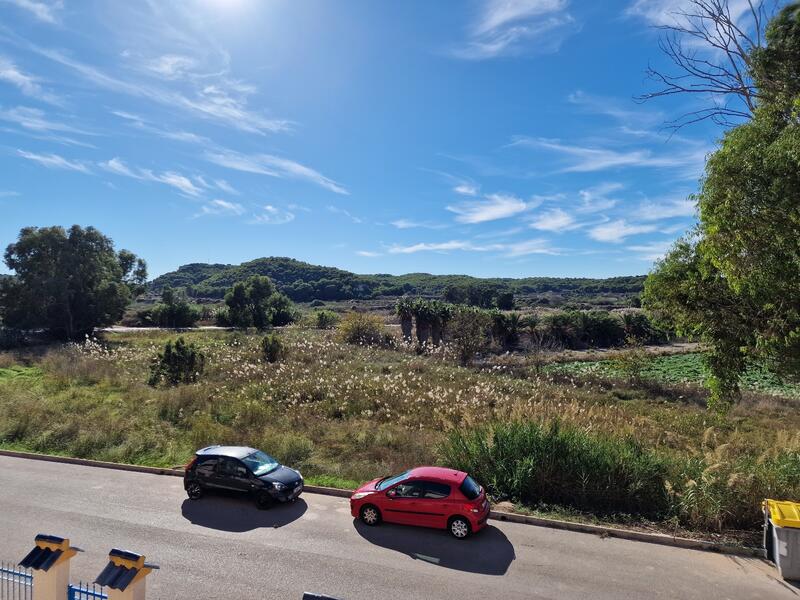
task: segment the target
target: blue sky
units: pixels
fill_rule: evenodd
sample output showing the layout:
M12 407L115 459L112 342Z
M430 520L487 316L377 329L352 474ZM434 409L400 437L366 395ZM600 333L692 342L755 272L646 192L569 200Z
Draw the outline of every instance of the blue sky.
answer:
M465 273L481 276L607 276L643 273L694 221L694 205L687 197L696 190L706 156L722 132L702 123L671 136L662 124L694 107L684 97L638 105L632 98L651 88L643 73L648 64L663 65L653 26L664 22L681 0L582 2L565 0L375 1L185 0L181 2L0 0L0 246L12 242L23 225L93 225L148 261L153 277L187 262L236 263L267 255L286 256L361 272Z

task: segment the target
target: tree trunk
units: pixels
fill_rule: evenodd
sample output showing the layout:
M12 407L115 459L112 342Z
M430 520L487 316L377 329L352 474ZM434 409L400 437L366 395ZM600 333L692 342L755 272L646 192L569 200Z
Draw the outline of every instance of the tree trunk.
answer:
M431 324L431 334L432 342L434 346L439 346L441 342L442 338L442 324L439 322L435 322Z
M416 322L416 330L417 338L418 342L421 346L426 344L430 335L430 323L427 322L418 318Z
M413 324L412 319L409 315L409 317L401 317L401 322L402 336L405 342L412 342L412 334Z

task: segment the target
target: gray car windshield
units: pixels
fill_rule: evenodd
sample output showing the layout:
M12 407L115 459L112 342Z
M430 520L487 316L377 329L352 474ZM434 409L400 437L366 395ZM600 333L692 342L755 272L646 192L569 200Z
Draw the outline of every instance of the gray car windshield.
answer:
M401 481L407 477L409 471L407 471L392 477L385 478L377 483L376 488L378 490L383 490Z
M266 474L276 469L280 464L271 456L259 450L249 455L242 459L246 466L257 476Z

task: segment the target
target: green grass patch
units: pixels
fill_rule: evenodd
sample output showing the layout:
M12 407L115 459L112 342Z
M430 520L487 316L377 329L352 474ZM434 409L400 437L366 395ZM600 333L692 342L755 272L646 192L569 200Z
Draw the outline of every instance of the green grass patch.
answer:
M685 383L702 384L710 374L703 361L703 353L687 353L657 356L648 359L641 373L641 378L669 384L681 384ZM743 389L787 397L800 397L800 384L783 381L777 375L758 365L752 365L742 377L741 382ZM561 373L578 376L596 376L610 378L616 378L623 375L614 359L599 361L579 361L555 363L547 367L548 372Z

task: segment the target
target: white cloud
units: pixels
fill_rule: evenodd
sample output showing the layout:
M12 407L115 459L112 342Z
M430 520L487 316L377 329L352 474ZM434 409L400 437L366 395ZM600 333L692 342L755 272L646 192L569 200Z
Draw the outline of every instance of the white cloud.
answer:
M389 248L388 252L392 254L411 254L421 252L443 252L456 250L467 251L487 251L500 248L498 245L476 245L471 242L462 240L453 240L445 242L425 243L419 243L405 246L401 245L394 245Z
M32 131L41 132L48 132L52 131L61 132L66 132L84 135L92 135L90 133L66 124L50 121L42 110L28 107L18 106L18 107L6 110L0 110L0 119Z
M510 257L516 257L537 254L556 255L560 252L550 246L548 241L544 239L532 239L521 242L506 244L506 255Z
M579 212L586 214L599 212L613 208L619 202L615 199L609 198L608 195L623 188L621 183L602 183L596 186L580 190L579 195L581 201L580 205L575 209Z
M220 199L213 199L202 207L200 212L195 216L240 216L246 212L246 209L240 204Z
M447 225L424 222L420 222L405 218L401 218L391 222L391 224L398 229L424 228L427 229L439 229L446 228Z
M486 196L484 200L469 201L454 205L447 206L446 209L457 214L456 221L471 224L506 218L527 210L528 206L524 201L511 195L501 194L491 194Z
M541 214L533 220L530 226L535 229L546 231L551 231L558 232L576 228L575 219L569 214L559 208L554 208Z
M688 198L684 199L671 200L660 202L648 201L641 204L634 214L636 218L646 221L653 221L681 217L693 217L696 213L696 203L692 200Z
M43 89L34 76L22 72L10 59L0 56L0 81L4 81L13 85L19 89L24 95L52 104L61 104L61 100L53 94Z
M245 87L236 85L226 88L221 85L207 85L195 90L193 95L187 95L155 86L129 82L109 75L93 66L73 59L61 52L28 44L27 48L34 52L76 72L86 80L101 88L155 102L176 110L190 112L199 117L216 121L246 132L263 134L284 131L290 129L290 123L286 120L268 118L247 108L246 98L234 96L231 92L245 90Z
M461 195L471 196L475 196L478 194L478 190L477 186L467 183L462 183L455 186L453 189L454 192Z
M696 167L698 171L702 168L707 151L703 149L694 149L680 154L656 155L648 149L644 149L620 151L612 149L564 144L556 140L520 136L514 139L512 145L524 146L549 150L565 155L574 159L572 164L562 169L562 172L591 172L623 167L646 167L679 168Z
M674 243L674 240L666 240L664 241L656 241L638 245L632 245L627 247L628 250L637 254L639 259L652 262L661 259L668 251Z
M362 250L356 252L357 255L364 257L379 257L383 255L382 253L378 252Z
M480 16L472 27L468 41L453 49L452 53L455 57L472 60L482 60L504 55L518 54L526 50L545 52L557 50L564 38L575 29L574 20L567 10L568 0L485 0Z
M144 66L149 72L166 79L175 79L183 76L197 66L197 62L193 58L181 55L167 54L146 62Z
M0 190L0 198L12 197L16 197L20 196L20 193L16 191L8 190Z
M21 150L18 150L18 154L24 158L38 163L48 168L52 168L59 169L77 171L87 174L91 173L90 169L82 162L70 160L55 154L41 154L33 153Z
M229 194L236 195L240 195L240 193L234 188L224 179L217 179L213 181L217 188Z
M328 211L335 214L339 214L343 215L349 219L354 223L360 224L364 221L360 218L351 214L350 212L344 209L330 205L326 207Z
M293 221L295 217L294 214L286 210L270 205L266 205L262 207L262 212L255 215L250 222L252 224L263 224L278 225L287 223Z
M422 252L444 252L454 251L477 252L498 252L510 257L517 257L535 254L558 254L557 250L552 248L545 239L532 239L526 241L510 243L479 244L466 240L452 240L444 242L437 242L429 243L423 242L410 245L393 245L387 250L391 254L412 254Z
M63 0L54 0L47 2L32 0L1 0L4 2L13 4L20 8L29 12L39 20L52 24L58 23L57 11L63 8Z
M279 178L294 178L306 180L338 194L349 194L349 192L339 184L312 169L294 161L268 154L246 155L229 150L207 151L204 156L210 162L230 169Z
M173 187L188 196L197 197L203 195L203 190L196 185L189 177L173 171L169 171L156 173L151 170L128 167L120 158L114 157L108 161L98 163L98 167L115 174L145 181L150 181L164 184Z
M618 219L594 227L589 230L589 235L592 239L603 242L618 243L624 242L627 237L652 232L656 230L656 226L652 225L636 224L631 224L623 219Z

